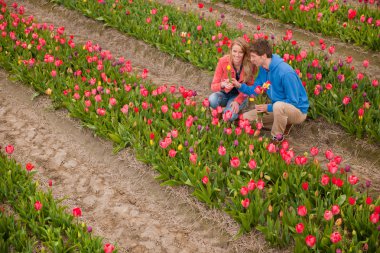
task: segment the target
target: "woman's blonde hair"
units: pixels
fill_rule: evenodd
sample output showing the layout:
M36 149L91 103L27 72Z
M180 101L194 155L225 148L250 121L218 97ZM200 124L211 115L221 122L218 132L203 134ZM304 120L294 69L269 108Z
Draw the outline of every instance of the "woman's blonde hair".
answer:
M251 82L254 75L256 71L256 67L251 63L250 58L249 44L244 38L240 37L232 41L229 53L231 63L232 65L232 48L234 45L238 45L242 50L244 54L242 63L244 72L244 82L247 83Z

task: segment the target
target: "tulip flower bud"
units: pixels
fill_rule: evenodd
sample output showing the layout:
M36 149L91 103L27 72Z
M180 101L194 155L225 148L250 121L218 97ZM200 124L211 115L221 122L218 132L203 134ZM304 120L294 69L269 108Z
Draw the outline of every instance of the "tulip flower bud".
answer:
M317 191L319 190L315 191L315 196L318 197L319 195L319 191Z
M272 205L270 205L268 206L268 210L270 213L274 210L273 209Z
M338 218L335 223L336 226L340 226L342 223L342 218Z

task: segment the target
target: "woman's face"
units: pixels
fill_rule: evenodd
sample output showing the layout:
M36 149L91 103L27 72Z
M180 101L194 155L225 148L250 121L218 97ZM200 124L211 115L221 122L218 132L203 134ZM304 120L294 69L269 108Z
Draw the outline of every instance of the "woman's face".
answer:
M232 61L234 65L241 65L242 61L243 61L244 53L242 49L239 45L233 45L231 50L232 56Z

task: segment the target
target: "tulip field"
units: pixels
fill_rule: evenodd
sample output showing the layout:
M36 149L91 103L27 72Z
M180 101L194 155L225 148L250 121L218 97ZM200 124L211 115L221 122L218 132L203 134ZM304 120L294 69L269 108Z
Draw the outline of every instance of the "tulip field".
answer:
M322 149L318 143L301 143L308 148L297 153L297 144L288 139L279 144L272 143L260 124L241 120L236 124L225 122L219 115L221 111L210 109L208 99L198 95L197 88L203 89L210 84L194 84L189 87L181 84L157 84L150 76L150 70L122 56L90 39L80 42L63 25L40 22L22 3L0 0L0 66L9 74L11 79L33 88L34 97L48 97L54 110L63 110L93 134L112 143L114 156L128 150L128 155L133 156L157 172L156 181L163 187L174 189L185 187L196 201L227 216L238 225L233 238L243 238L254 231L258 232L266 250L304 252L380 252L380 193L371 191L371 181L362 179L361 170L350 164L350 159L336 152L333 147ZM102 0L94 1L50 0L51 4L77 15L84 15L98 24L113 28L125 36L131 36L153 46L157 50L210 74L215 68L219 57L228 52L231 40L242 35L248 42L262 37L273 42L275 51L296 70L309 96L310 104L308 115L310 121L324 120L327 128L333 124L348 136L378 148L380 144L380 96L378 74L365 71L371 63L367 59L358 64L363 68L355 68L353 57L345 55L336 60L335 45L327 45L324 39L309 42L309 48L300 47L289 28L279 39L258 29L250 33L227 25L222 18L215 20L202 17L202 12L213 12L218 7L206 7L198 1L198 12L183 12L173 4L144 0L114 1ZM87 214L80 205L80 198L72 208L66 208L54 194L55 181L50 179L44 187L39 184L37 164L43 164L42 176L54 177L54 173L48 172L50 164L42 158L23 163L17 153L21 147L7 139L11 132L0 127L0 235L0 252L123 252L121 246L128 236L122 235L116 224L101 227L109 233L92 233L93 227L85 220L100 213L83 200ZM380 19L378 1L360 1L353 5L336 1L285 1L241 1L224 1L227 5L248 10L266 18L276 18L279 22L292 23L301 28L337 38L343 42L355 44L379 54L380 36ZM167 252L152 246L141 250L128 241L127 252ZM242 248L224 248L225 252L243 252ZM80 176L85 180L96 174L92 171ZM52 147L52 156L58 155L60 148ZM123 210L123 200L114 209ZM68 178L76 176L74 171L67 174ZM197 252L210 252L206 247ZM312 13L316 20L306 18ZM25 145L30 145L25 137Z

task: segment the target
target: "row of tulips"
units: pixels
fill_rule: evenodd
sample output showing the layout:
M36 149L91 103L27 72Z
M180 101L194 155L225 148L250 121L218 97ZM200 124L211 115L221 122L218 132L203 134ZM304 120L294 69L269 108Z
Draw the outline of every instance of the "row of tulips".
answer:
M334 253L337 249L354 252L364 249L375 251L379 248L379 198L357 191L359 179L341 164L342 158L329 150L325 153L326 169L317 158L319 150L315 146L310 150L310 154L296 155L286 141L280 146L269 143L267 138L259 137L261 125L252 126L248 121L240 120L239 126L229 125L219 120L220 108L210 111L207 98L199 105L194 98L196 92L180 87L155 86L145 81L148 69L138 74L134 73L130 62L122 58L115 59L109 51L102 50L100 46L89 41L83 46L76 46L72 36L68 38L64 34L64 28L34 23L32 17L24 17L8 11L3 7L3 25L7 35L1 41L0 63L18 79L32 85L36 90L48 94L59 105L65 106L73 117L81 118L84 125L92 129L98 134L114 141L116 151L131 145L140 159L152 165L161 175L157 178L167 185L187 185L193 188L193 194L210 206L222 208L241 224L241 232L250 231L253 226L259 229L272 244L282 246L295 242L295 252L304 252L312 250Z
M109 253L114 250L114 246L108 243L103 245L101 238L91 235L92 228L84 223L79 224L78 220L81 215L81 208L73 208L72 215L65 212L65 207L58 205L59 201L54 200L51 190L45 191L38 190L38 183L32 180L35 170L33 164L27 163L24 168L10 157L14 150L14 146L8 145L5 149L0 151L0 202L4 204L0 210L0 252L7 252L52 252L104 252ZM5 206L9 206L11 211L6 210ZM52 187L52 181L49 181L49 186Z
M277 19L285 23L291 24L313 32L321 33L324 35L338 37L345 42L351 42L359 46L363 46L376 51L380 51L380 22L379 1L370 1L373 2L360 5L352 5L352 1L335 1L331 0L327 1L298 1L294 0L264 1L225 0L223 0L224 3L229 3L235 7L248 10L253 13L255 13L267 18ZM368 9L368 5L373 6Z
M355 135L359 138L366 136L375 141L380 142L380 96L378 80L371 80L363 73L356 73L351 65L352 57L348 57L337 62L332 61L331 57L335 52L335 47L326 45L322 39L318 45L311 41L313 49L309 51L301 49L292 38L292 31L289 30L280 42L271 37L276 42L275 51L279 54L296 69L306 88L310 99L311 105L309 116L313 118L324 116L328 121L339 124L345 128L347 132ZM218 58L224 53L228 51L228 46L233 38L244 36L248 41L250 37L238 31L226 28L220 20L215 21L205 20L202 15L198 16L194 14L185 14L170 6L164 6L154 2L143 0L136 0L127 2L117 1L97 1L83 1L53 0L70 8L74 8L95 19L104 21L109 25L154 45L159 49L187 60L197 66L212 70L216 65ZM258 32L252 38L265 37L269 39L267 35ZM368 68L369 62L364 61L363 66ZM275 1L267 4L273 4L279 1Z

